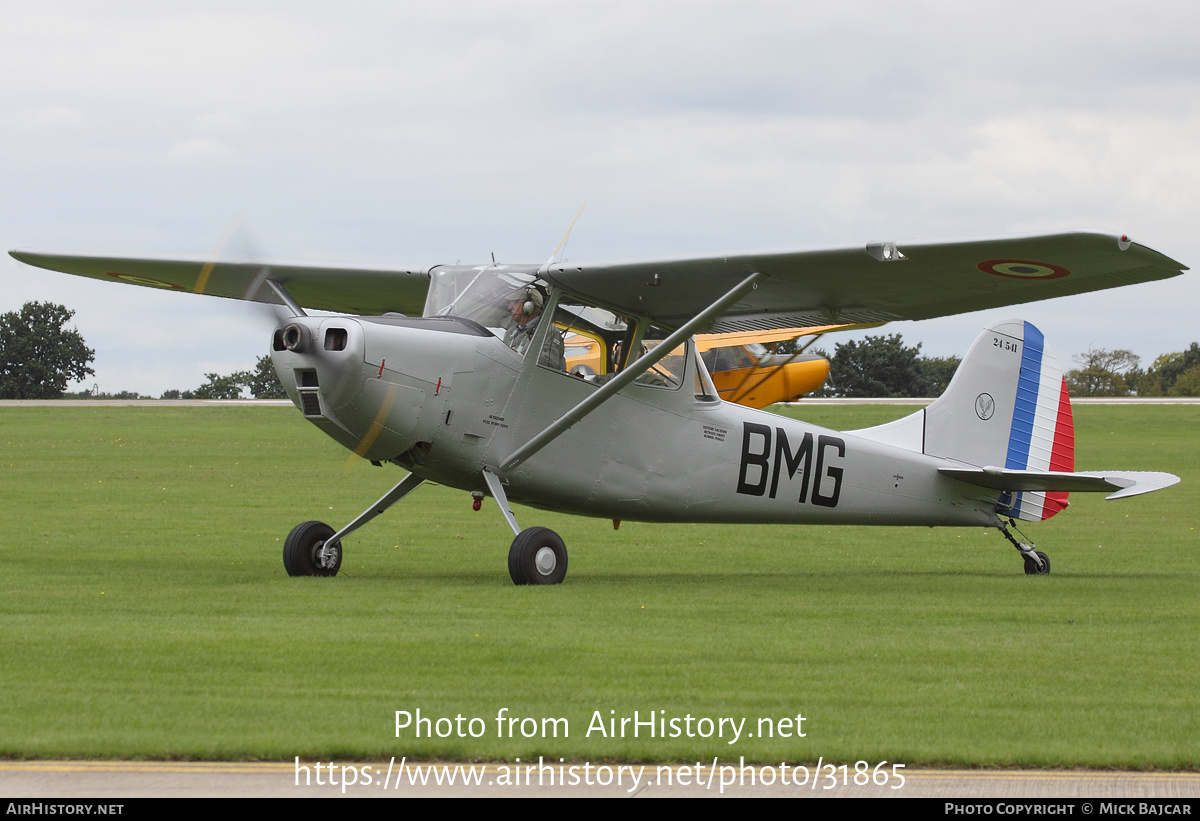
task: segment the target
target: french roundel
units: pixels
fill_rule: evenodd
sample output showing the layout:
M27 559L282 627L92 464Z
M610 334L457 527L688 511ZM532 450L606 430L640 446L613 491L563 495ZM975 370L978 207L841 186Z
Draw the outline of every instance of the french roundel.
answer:
M108 272L108 275L121 281L138 285L168 289L175 290L185 290L182 286L159 280L136 275L114 272Z
M1055 279L1068 276L1071 272L1063 267L1043 262L1009 259L996 259L980 262L976 266L985 273L1004 277L1030 280L1039 279Z

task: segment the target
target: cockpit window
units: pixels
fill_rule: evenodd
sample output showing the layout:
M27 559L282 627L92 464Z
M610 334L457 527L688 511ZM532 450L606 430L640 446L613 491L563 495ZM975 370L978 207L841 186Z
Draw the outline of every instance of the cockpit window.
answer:
M514 319L513 303L538 303L533 308L540 309L540 301L544 301L546 290L544 285L535 284L536 276L531 273L503 266L442 266L431 271L431 279L424 312L424 316L453 316L469 319L487 328L499 337L513 336L512 344L515 348L516 336L510 333L522 323ZM533 317L533 309L525 315Z
M594 382L602 382L617 371L622 363L620 359L621 346L628 333L628 325L624 319L602 308L580 303L568 297L559 302L554 311L552 332L548 333L540 363Z
M682 385L686 366L686 345L680 345L635 380L635 384L646 385L663 388L676 389ZM638 358L658 346L670 334L665 330L651 325L638 343L639 353Z
M597 306L582 303L571 297L558 302L553 314L553 322L544 339L539 364L562 371L591 383L601 384L659 345L669 335L666 330L634 321ZM687 364L686 346L680 346L635 379L634 384L660 388L677 389L682 385Z

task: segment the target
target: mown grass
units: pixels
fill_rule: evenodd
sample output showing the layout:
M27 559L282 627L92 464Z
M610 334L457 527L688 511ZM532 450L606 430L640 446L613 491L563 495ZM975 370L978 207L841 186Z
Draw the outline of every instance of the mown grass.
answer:
M0 411L0 522L3 526L0 662L0 755L205 758L546 757L634 759L883 760L917 764L1152 767L1200 767L1197 629L1198 407L1076 407L1079 468L1170 469L1182 485L1119 503L1077 493L1069 511L1026 530L1053 559L1050 577L1025 577L1018 555L993 531L907 528L747 527L622 524L517 510L522 525L543 524L561 532L571 551L568 583L556 588L514 588L505 570L509 532L490 499L474 514L467 493L427 486L350 538L342 574L333 579L288 579L279 558L283 539L294 523L316 517L339 527L399 479L399 471L346 463L346 453L287 408L6 408ZM758 720L805 716L805 738L606 738L584 734L595 711L606 717L616 716L745 717L750 732ZM481 717L488 723L481 739L395 737L394 712L420 708L424 716ZM569 738L497 738L495 716L502 707L513 717L567 717ZM808 420L845 430L885 421L905 410L879 406L804 408Z

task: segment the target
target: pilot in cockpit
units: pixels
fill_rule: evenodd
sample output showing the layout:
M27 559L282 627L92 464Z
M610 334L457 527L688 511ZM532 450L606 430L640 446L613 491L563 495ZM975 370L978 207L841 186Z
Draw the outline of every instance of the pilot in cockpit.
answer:
M505 334L503 341L518 353L523 354L527 351L536 332L541 318L545 297L539 289L531 285L518 292L508 304L509 312L514 324ZM564 343L562 331L557 327L551 326L548 331L542 349L538 358L539 364L565 372Z
M516 351L523 354L527 350L536 331L544 302L544 297L538 289L528 285L523 292L518 292L508 305L509 312L514 324L505 334L504 342Z

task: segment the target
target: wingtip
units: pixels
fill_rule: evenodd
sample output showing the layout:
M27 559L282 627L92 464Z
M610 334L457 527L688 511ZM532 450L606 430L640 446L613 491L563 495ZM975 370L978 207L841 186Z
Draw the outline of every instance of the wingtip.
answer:
M1105 497L1106 501L1129 497L1160 490L1177 484L1181 481L1179 477L1165 472L1122 472L1122 473L1106 475L1106 479L1113 484L1123 482L1127 484L1116 492Z

